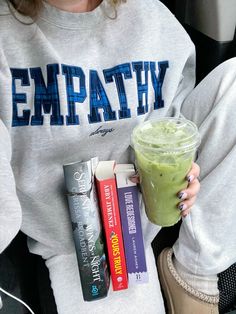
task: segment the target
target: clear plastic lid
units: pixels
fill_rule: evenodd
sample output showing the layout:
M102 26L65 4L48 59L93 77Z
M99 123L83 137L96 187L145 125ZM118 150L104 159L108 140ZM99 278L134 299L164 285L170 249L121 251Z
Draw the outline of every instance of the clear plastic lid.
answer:
M155 152L164 153L174 153L185 152L195 150L199 146L200 142L200 135L197 126L192 122L186 119L182 118L174 118L168 117L152 120L150 120L139 125L134 128L131 139L134 149L143 150L147 150Z

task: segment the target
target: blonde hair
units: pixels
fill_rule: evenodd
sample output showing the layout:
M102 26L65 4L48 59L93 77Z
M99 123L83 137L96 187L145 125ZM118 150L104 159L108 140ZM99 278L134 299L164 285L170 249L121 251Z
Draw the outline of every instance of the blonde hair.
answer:
M6 0L9 1L18 12L26 16L28 16L34 19L37 17L43 5L43 0ZM123 2L126 2L126 0L107 0L109 1L111 5L115 7Z

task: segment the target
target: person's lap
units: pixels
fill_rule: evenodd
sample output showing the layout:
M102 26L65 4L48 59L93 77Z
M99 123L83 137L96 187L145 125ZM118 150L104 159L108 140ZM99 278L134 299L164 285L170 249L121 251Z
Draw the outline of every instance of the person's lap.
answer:
M49 269L51 283L59 314L72 314L79 313L83 314L88 313L94 313L98 314L111 313L129 314L133 313L152 314L164 314L165 311L156 268L155 261L151 246L148 246L146 255L149 278L149 284L141 284L130 287L126 290L113 292L111 283L110 288L107 298L91 302L87 302L83 301L78 269L76 256L75 254L55 256L46 261L46 264Z

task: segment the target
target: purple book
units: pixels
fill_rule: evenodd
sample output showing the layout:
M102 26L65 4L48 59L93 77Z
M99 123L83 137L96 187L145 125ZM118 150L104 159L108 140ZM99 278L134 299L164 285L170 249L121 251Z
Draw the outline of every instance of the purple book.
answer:
M129 180L129 177L135 173L134 166L131 164L117 164L115 168L118 196L120 211L124 244L125 250L126 261L129 283L131 285L148 282L148 277L145 254L140 214L138 190L137 185Z

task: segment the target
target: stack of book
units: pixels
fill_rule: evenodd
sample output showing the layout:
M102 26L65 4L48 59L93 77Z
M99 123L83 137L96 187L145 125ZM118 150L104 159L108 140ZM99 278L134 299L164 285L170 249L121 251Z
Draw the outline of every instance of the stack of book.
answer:
M74 233L74 237L78 260L82 290L88 291L88 284L90 290L95 287L98 294L94 296L92 292L86 297L83 291L85 301L89 301L106 296L109 284L107 273L106 261L108 261L113 289L115 291L127 289L129 285L133 285L148 282L148 277L142 231L139 203L139 193L137 184L132 182L130 178L135 172L133 164L116 164L115 161L103 161L97 162L97 158L91 160L97 163L92 162L90 175L81 173L81 166L85 162L71 164L64 166L64 170L68 194L69 206L72 222L72 226L84 224L84 222L80 222L82 215L75 215L76 211L83 212L83 217L87 217L86 226L94 227L94 232L99 240L100 245L97 260L100 263L97 270L100 271L100 280L97 286L92 274L92 265L87 264L89 271L87 270L86 274L91 274L84 276L84 266L81 262L82 256L81 252L85 250L81 245L80 233ZM75 203L71 201L71 197L80 197L86 195L92 205L93 209L84 206L85 200L80 203L80 209L76 208ZM100 216L106 244L106 250L103 249L103 245L98 215ZM76 182L81 188L70 185L71 180ZM90 261L94 259L95 253L85 255L90 257ZM82 177L84 181L80 182L76 178ZM67 169L73 169L72 173ZM91 251L88 245L87 250ZM95 222L94 217L96 217L97 222ZM89 222L90 216L93 217ZM90 192L87 190L90 186ZM86 243L89 243L88 238Z

